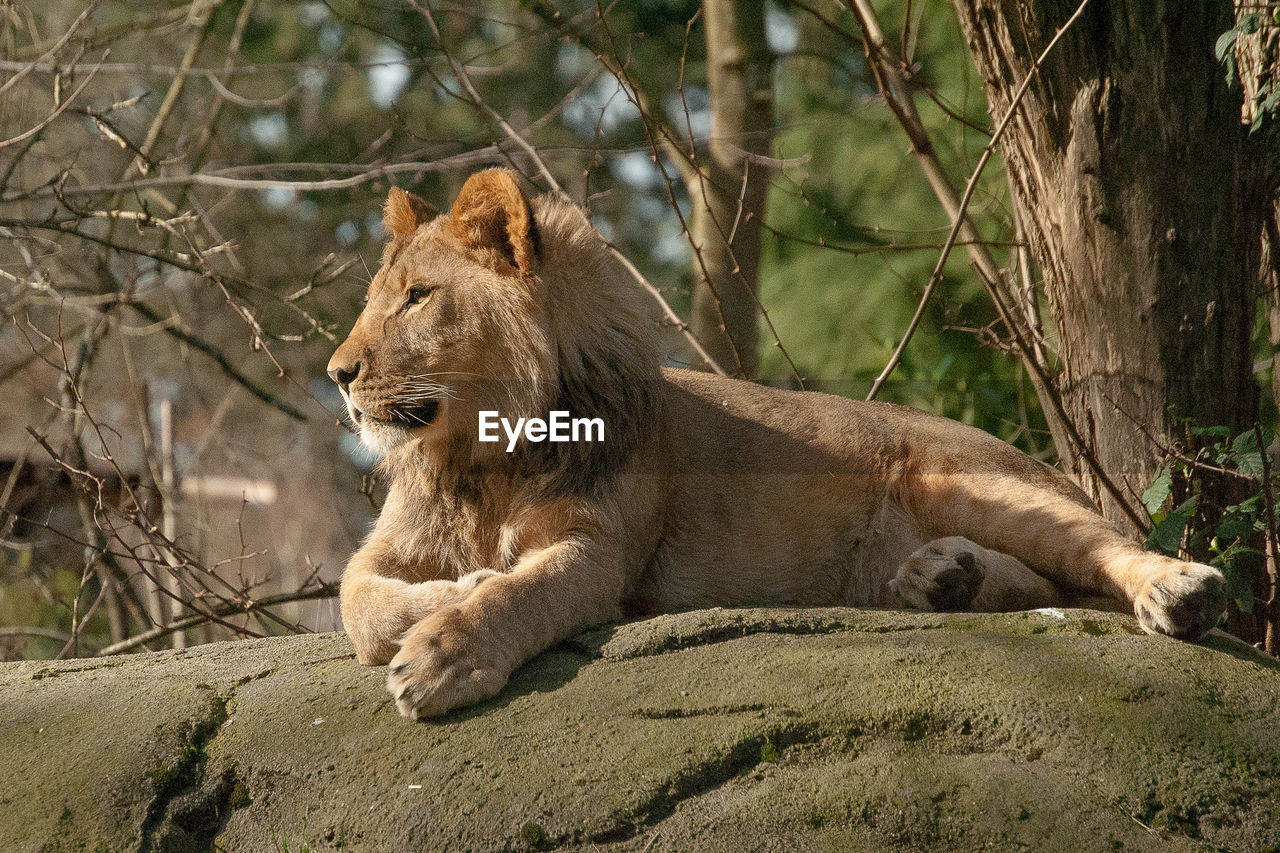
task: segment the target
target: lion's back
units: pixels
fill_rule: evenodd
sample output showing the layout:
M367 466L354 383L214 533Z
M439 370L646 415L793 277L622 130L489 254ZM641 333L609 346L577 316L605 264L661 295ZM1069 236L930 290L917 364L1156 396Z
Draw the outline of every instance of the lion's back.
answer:
M697 448L702 457L778 473L828 470L834 473L862 473L870 476L899 478L906 473L927 473L1003 475L1040 485L1076 502L1089 505L1087 497L1065 475L978 428L909 407L874 401L860 401L825 393L780 389L688 370L666 369L669 430L678 436L676 444Z

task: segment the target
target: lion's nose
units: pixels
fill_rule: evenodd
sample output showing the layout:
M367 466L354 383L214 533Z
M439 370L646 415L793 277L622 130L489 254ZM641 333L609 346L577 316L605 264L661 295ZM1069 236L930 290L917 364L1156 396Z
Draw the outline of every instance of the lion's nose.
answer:
M329 377L344 390L348 389L349 385L358 377L362 365L358 362L353 365L346 366L342 365L336 365L331 367L326 371Z

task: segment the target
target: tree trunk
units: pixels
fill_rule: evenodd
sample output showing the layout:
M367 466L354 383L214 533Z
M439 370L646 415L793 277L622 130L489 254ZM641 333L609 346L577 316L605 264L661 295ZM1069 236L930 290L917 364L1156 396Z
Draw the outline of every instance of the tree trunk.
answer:
M1273 206L1271 218L1263 232L1262 255L1260 268L1268 320L1269 341L1271 348L1271 391L1273 400L1280 404L1280 199Z
M1262 243L1261 277L1268 322L1268 335L1271 348L1271 390L1273 402L1280 403L1280 199L1276 199L1271 208L1270 217L1264 229ZM1264 549L1266 574L1255 583L1254 595L1266 603L1263 633L1264 651L1277 656L1280 641L1280 612L1277 608L1280 598L1280 559L1273 536L1274 530L1268 530L1269 539ZM1271 453L1277 445L1276 438L1266 452ZM1270 494L1274 500L1274 488Z
M692 205L691 237L694 248L694 281L691 327L710 355L730 374L749 378L755 375L758 360L756 326L760 237L759 218L763 213L769 177L768 168L759 162L752 163L749 154L770 156L772 136L772 56L764 36L764 0L703 0L707 53L707 74L711 114L710 137L705 158L699 158L700 172L686 175Z
M1250 348L1259 264L1259 237L1267 195L1260 176L1250 167L1239 92L1229 89L1214 54L1215 39L1234 24L1230 2L1095 0L1049 56L1001 143L1019 216L1025 224L1056 323L1064 406L1103 468L1134 504L1157 470L1160 436L1191 441L1184 424L1226 425L1238 430L1253 424L1257 403ZM956 0L960 22L987 91L993 115L1004 116L1014 92L1056 31L1075 11L1077 0ZM1063 452L1076 477L1113 521L1132 530L1132 524L1088 468Z

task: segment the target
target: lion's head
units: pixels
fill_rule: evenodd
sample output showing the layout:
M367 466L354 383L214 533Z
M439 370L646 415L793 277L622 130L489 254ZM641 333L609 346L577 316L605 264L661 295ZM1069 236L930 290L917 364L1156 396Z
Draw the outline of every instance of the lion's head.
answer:
M606 448L541 447L514 454L511 461L537 468L596 467L633 445L640 420L651 415L658 375L653 322L647 317L637 289L624 279L599 235L576 206L552 197L528 200L513 172L493 168L471 176L446 215L438 215L426 201L393 187L383 213L389 241L355 326L329 362L328 372L340 388L364 444L394 463L423 457L437 464L469 466L504 449L477 441L479 411L495 410L507 418L544 416L552 409L566 409L576 416L606 418Z

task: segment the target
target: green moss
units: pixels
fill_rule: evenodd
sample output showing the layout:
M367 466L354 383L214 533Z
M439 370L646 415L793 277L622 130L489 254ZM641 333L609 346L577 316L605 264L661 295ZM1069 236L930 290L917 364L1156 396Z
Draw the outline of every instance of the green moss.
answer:
M249 794L247 786L241 781L237 780L233 786L227 801L229 806L233 809L238 809L246 807L251 804L252 800Z
M197 721L185 721L177 750L168 762L145 773L154 788L154 797L149 805L141 827L142 842L139 846L140 853L173 847L173 838L199 837L220 824L219 807L234 790L233 771L228 771L212 792L194 791L190 801L170 816L171 806L181 795L196 788L204 778L208 744L228 719L227 700L216 694L210 698L207 713ZM171 818L167 826L165 818Z
M208 715L198 721L185 723L179 747L167 763L146 772L147 776L153 784L157 797L171 796L178 791L191 786L202 775L207 756L205 749L210 739L227 719L227 703L225 699L215 696L211 701Z
M546 837L543 829L537 822L529 821L522 825L520 832L520 838L525 844L535 847L543 843Z

